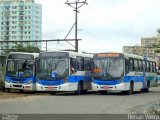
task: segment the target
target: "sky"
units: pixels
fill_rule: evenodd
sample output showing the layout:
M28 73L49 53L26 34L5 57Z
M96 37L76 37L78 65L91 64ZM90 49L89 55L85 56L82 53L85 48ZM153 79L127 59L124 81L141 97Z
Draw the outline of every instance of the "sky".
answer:
M122 52L123 46L129 46L140 45L141 39L143 37L148 37L157 36L157 29L160 28L160 0L87 0L88 5L85 5L79 8L78 19L78 39L82 39L79 43L79 51L90 52ZM64 39L67 34L75 22L75 13L72 8L65 3L67 0L35 0L36 3L40 3L42 6L42 39ZM48 50L75 49L66 42L53 42L48 44ZM67 38L70 39L74 39L75 30L73 29ZM68 0L69 2L73 2L76 0ZM43 49L45 49L45 45L43 45ZM74 42L70 42L74 45ZM78 1L84 1L80 0Z

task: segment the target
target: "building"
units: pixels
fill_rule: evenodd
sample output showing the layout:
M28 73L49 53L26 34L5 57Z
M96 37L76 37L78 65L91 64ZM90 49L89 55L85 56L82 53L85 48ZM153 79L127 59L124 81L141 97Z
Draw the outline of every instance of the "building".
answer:
M154 50L156 50L152 47L142 46L124 46L123 48L123 52L130 54L134 54L142 56L148 56L150 58L155 58L155 54Z
M0 41L7 41L5 42L0 42L0 55L4 55L3 50L8 49L12 49L17 44L21 44L23 43L13 42L6 42L9 41L27 41L38 40L42 40L42 7L41 5L34 2L34 0L0 0ZM33 45L39 47L41 50L41 43L27 42L26 42L22 44L25 45Z
M155 45L160 43L160 39L157 38L159 37L151 37L147 38L141 38L141 45L144 46L153 47Z
M131 54L134 54L143 56L145 55L152 58L154 58L158 55L155 53L155 50L157 50L157 48L155 48L155 45L160 44L160 29L158 29L157 32L157 36L151 37L141 38L141 46L123 46L123 52Z

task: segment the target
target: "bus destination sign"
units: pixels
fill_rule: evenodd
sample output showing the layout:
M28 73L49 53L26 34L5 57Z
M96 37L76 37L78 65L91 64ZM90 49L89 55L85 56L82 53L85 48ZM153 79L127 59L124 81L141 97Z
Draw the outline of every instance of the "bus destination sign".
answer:
M120 53L101 53L97 54L97 57L119 57L120 55Z

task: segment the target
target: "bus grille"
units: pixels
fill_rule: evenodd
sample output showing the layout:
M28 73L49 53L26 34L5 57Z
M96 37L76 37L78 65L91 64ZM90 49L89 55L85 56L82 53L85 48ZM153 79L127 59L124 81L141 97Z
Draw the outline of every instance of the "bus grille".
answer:
M13 87L22 87L22 85L13 85Z

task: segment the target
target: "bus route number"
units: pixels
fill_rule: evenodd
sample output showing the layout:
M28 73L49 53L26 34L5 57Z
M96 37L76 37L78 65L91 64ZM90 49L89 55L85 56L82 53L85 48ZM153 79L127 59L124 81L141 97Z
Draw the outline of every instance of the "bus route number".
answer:
M92 71L92 72L99 73L103 71L103 69L99 68L94 68Z

